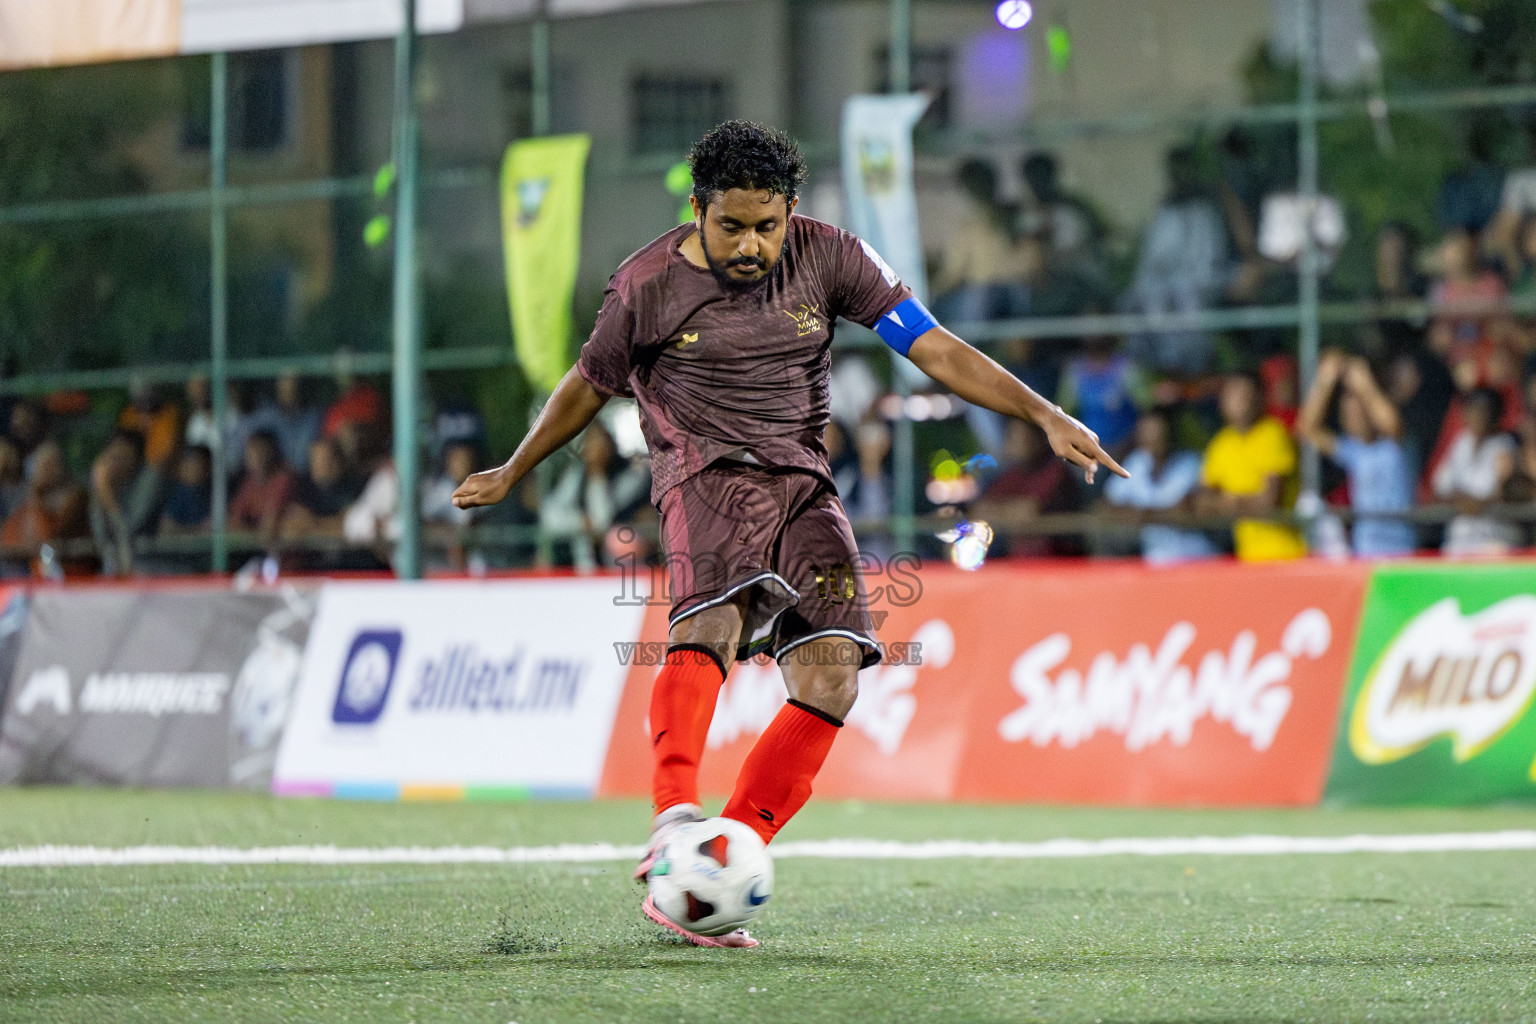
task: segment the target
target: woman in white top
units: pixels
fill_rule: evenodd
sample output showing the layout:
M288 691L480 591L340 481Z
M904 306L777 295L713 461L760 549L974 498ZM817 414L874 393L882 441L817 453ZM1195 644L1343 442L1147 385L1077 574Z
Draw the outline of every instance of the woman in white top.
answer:
M1513 438L1499 430L1504 399L1493 389L1480 388L1468 394L1464 401L1464 429L1455 438L1434 474L1432 483L1435 496L1456 506L1459 513L1449 524L1441 551L1448 555L1501 554L1519 544L1519 532L1514 523L1489 517L1483 513L1502 498L1504 488L1514 472L1516 448Z

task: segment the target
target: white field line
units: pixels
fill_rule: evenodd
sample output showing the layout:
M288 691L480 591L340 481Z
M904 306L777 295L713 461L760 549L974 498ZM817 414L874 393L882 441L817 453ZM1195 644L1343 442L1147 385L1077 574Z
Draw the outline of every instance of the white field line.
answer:
M906 842L855 839L787 842L773 847L774 857L870 860L1005 859L1064 859L1119 856L1263 855L1452 852L1536 850L1536 830L1511 830L1494 832L1332 836L1286 836L1270 835L1046 840L1041 842L1009 842L946 840ZM401 847L276 846L258 848L161 846L115 848L51 845L0 849L0 868L198 864L206 865L530 864L612 862L638 859L641 847L606 844L565 845L503 848L487 846Z

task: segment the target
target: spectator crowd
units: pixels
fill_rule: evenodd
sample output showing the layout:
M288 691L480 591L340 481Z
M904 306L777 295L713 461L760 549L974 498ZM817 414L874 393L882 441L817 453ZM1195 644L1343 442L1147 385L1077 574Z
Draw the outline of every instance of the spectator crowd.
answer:
M288 371L252 402L253 386L231 383L224 430L216 430L208 379L194 376L178 396L148 384L134 385L123 408L104 418L75 392L5 401L0 410L0 577L184 573L210 570L217 450L227 451L225 523L234 567L262 573L388 570L400 529L400 490L388 434L389 410L384 394L368 380L346 376L319 402L317 383ZM643 517L650 479L646 459L621 456L606 421L593 424L542 500L534 481L501 506L471 512L453 507L450 494L487 459L484 417L456 397L440 404L433 418L419 501L429 567L460 571L544 564L585 569L614 562L624 549L609 532ZM481 544L473 527L512 528ZM106 437L93 449L89 438L108 424ZM82 472L72 472L70 453L77 455Z
M888 395L874 366L855 353L833 361L832 418L825 437L833 478L868 551L882 558L894 553L886 522L895 508L891 420L952 407L974 457L958 461L919 436L931 473L918 511L985 518L997 528L994 555L1138 555L1155 564L1204 558L1391 557L1438 549L1449 555L1499 554L1531 544L1536 502L1536 167L1503 174L1485 163L1448 175L1436 199L1440 233L1432 247L1407 222L1385 222L1369 240L1372 276L1357 299L1369 313L1330 342L1304 395L1291 331L1221 326L1223 308L1294 303L1301 233L1310 225L1326 272L1344 242L1338 204L1325 200L1310 218L1237 128L1204 156L1185 146L1166 155L1166 193L1135 245L1119 247L1091 201L1066 187L1054 156L1035 152L1020 162L1010 191L998 165L976 158L961 163L956 182L971 211L952 225L932 266L933 310L946 325L1020 324L1019 334L989 350L1016 375L1081 419L1132 474L1086 483L1051 453L1038 429L947 399ZM400 529L401 492L391 453L388 398L375 383L348 374L327 382L288 372L269 382L232 382L222 428L215 422L209 380L197 376L176 390L140 383L112 410L80 393L0 399L0 576L207 572L219 462L227 475L225 521L235 565L282 571L388 570ZM634 407L616 403L569 450L498 507L467 512L451 505L452 490L489 458L485 416L461 397L446 396L432 413L419 501L430 567L460 571L539 564L587 570L633 556L656 560L649 469ZM1028 329L1028 319L1086 314L1175 315L1175 328L1045 339ZM1319 494L1300 493L1306 449L1320 453Z
M1363 293L1340 292L1327 275L1344 241L1342 209L1325 196L1309 219L1284 177L1259 162L1247 134L1235 128L1202 160L1192 147L1177 147L1166 156L1166 196L1118 268L1092 203L1064 189L1050 154L1034 153L1018 167L1018 195L1005 198L998 167L981 159L963 163L957 181L973 212L953 232L936 268L934 309L947 324L1018 321L1021 335L996 350L1004 366L1085 422L1133 474L1129 480L1103 475L1091 486L1066 471L1036 432L973 408L966 414L977 441L998 462L969 513L994 518L1005 551L1030 554L1141 554L1148 562L1167 563L1231 553L1244 560L1288 559L1305 555L1388 557L1438 550L1450 555L1500 554L1531 544L1536 498L1536 168L1503 173L1485 162L1447 176L1435 200L1440 234L1431 248L1407 222L1385 222L1369 240L1373 279ZM1358 302L1362 315L1345 330L1331 330L1311 387L1302 395L1293 332L1224 326L1224 308L1296 303L1301 238L1312 230L1328 298ZM1023 317L1104 314L1181 315L1173 329L1056 339L1033 337ZM1301 494L1302 464L1308 447L1321 455L1318 495Z

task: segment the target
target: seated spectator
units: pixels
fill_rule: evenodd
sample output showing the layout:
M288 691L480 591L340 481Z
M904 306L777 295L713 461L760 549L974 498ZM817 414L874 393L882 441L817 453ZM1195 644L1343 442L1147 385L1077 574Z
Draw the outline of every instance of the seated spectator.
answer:
M14 510L25 499L27 489L23 473L22 459L19 447L7 435L0 435L0 523L4 522Z
M1368 365L1362 358L1347 358L1335 349L1322 356L1314 383L1302 410L1298 430L1304 438L1347 471L1350 504L1356 515L1352 530L1352 549L1358 557L1385 557L1411 555L1416 547L1414 528L1407 520L1374 516L1408 512L1413 504L1413 477L1401 442L1401 419L1397 409L1380 389ZM1342 437L1324 424L1328 407L1341 380L1344 386L1337 405Z
M961 164L956 177L970 204L970 214L952 229L933 280L935 314L952 322L980 321L1022 315L1025 301L1019 294L1023 281L1031 274L1010 232L1011 213L997 201L997 171L990 162L970 158Z
M1143 519L1150 518L1146 513L1186 511L1191 508L1200 483L1201 459L1196 452L1173 449L1173 424L1169 413L1162 409L1153 409L1141 415L1135 427L1135 447L1122 462L1131 477L1125 479L1111 473L1104 491L1105 500L1112 506L1139 511ZM1148 522L1140 528L1142 557L1150 564L1159 565L1211 557L1217 553L1209 538L1200 531Z
M1510 297L1523 303L1536 302L1536 212L1521 217L1512 246L1501 257ZM1536 358L1536 313L1526 307L1496 322L1496 340L1511 350L1522 355L1528 369Z
M243 463L244 474L228 509L228 529L234 532L258 532L268 539L274 535L293 488L294 477L284 463L276 438L268 431L258 431L250 436L245 443Z
M433 424L434 454L440 460L445 459L449 447L458 444L468 444L478 451L485 447L487 439L485 419L478 409L461 395L456 395L443 402L437 409Z
M1276 419L1289 430L1294 429L1299 411L1299 370L1296 358L1288 353L1271 355L1260 362L1258 372L1263 385L1265 414Z
M1060 184L1058 161L1052 153L1038 152L1025 157L1020 166L1020 172L1025 183L1029 201L1021 212L1020 234L1041 234L1047 242L1050 265L1086 280L1101 288L1107 286L1109 278L1108 260L1103 247L1104 225L1088 201L1065 190Z
M292 539L310 536L342 536L344 514L361 493L363 481L349 473L340 445L335 438L320 437L311 441L306 456L308 471L297 477L283 516L281 531L284 537Z
M30 480L33 471L32 460L34 452L49 437L49 425L46 411L43 406L31 399L23 398L12 406L6 434L16 447L23 462L23 476Z
M401 527L398 474L385 439L378 430L358 420L344 425L341 438L350 439L353 454L349 462L355 472L361 471L365 483L357 498L344 512L342 524L344 538L355 545L374 547L392 544L399 539ZM349 444L343 440L343 451Z
M1419 301L1427 297L1429 285L1419 268L1419 237L1417 231L1406 222L1390 221L1378 228L1375 238L1373 258L1374 272L1369 298L1376 303L1403 303ZM1370 337L1375 346L1368 350L1372 359L1381 364L1389 364L1406 353L1421 348L1424 334L1422 317L1385 316L1375 322L1376 333Z
M1042 430L1030 423L1011 418L1008 422L1002 464L998 473L972 508L972 518L988 521L1005 540L1001 545L1010 556L1039 556L1081 554L1081 545L1077 538L1039 534L1007 536L1010 532L1024 528L1041 515L1077 511L1079 502L1068 464L1053 453Z
M1264 516L1288 509L1294 500L1297 453L1288 432L1280 422L1263 414L1262 384L1255 373L1233 373L1223 381L1218 401L1224 425L1206 448L1202 469L1202 491L1195 505L1202 514L1230 516ZM1240 519L1232 529L1236 556L1245 561L1283 560L1305 556L1307 550L1301 534L1292 526L1253 519Z
M217 441L214 423L210 380L206 374L194 373L187 381L184 388L187 420L183 433L183 442L187 445L200 445L212 450Z
M589 571L597 565L597 554L594 542L604 537L610 526L629 517L645 499L650 485L649 465L642 456L628 461L618 455L613 439L601 422L594 421L582 435L579 461L567 467L541 503L540 524L549 535L569 545L570 563L579 571Z
M143 459L145 464L168 477L182 442L182 426L181 413L175 405L164 398L159 389L143 381L132 384L129 404L118 417L117 428L138 434L143 440Z
M311 443L320 435L321 415L319 408L304 401L302 380L295 370L286 370L275 380L274 400L263 405L251 414L245 426L249 432L267 431L275 437L285 463L297 473L307 469Z
M187 424L183 435L186 446L207 448L211 456L224 443L224 451L231 453L225 466L226 477L233 478L239 475L241 467L238 456L243 453L245 441L252 432L245 390L239 381L226 382L225 423L221 437L215 426L209 382L207 378L199 374L192 377L186 385L186 396L189 410Z
M177 465L177 476L161 514L160 531L162 536L197 535L207 533L211 528L212 496L212 454L206 446L189 444L183 450Z
M89 514L90 528L100 554L102 573L121 576L133 570L133 540L154 533L166 494L166 479L145 457L144 437L130 430L119 428L92 466Z
M70 477L62 449L54 440L44 440L34 449L27 495L0 528L0 545L7 549L6 575L26 575L29 571L40 572L45 568L37 558L42 545L88 536L88 496L86 490ZM89 571L88 567L74 561L67 563L71 570Z
M469 567L470 553L464 547L464 531L478 518L479 509L460 509L451 502L452 493L484 462L478 446L470 440L449 442L445 449L437 472L422 484L422 520L425 531L429 531L435 541L446 549L446 566L455 571L463 571Z
M1515 434L1517 447L1514 469L1510 480L1506 483L1503 496L1506 501L1523 504L1536 503L1536 416L1528 414L1522 418Z
M1126 304L1130 311L1148 314L1190 313L1208 308L1223 291L1230 276L1225 222L1198 175L1194 150L1179 146L1168 154L1169 191L1146 230ZM1138 361L1152 370L1182 376L1194 376L1208 370L1214 356L1214 342L1208 332L1187 330L1151 332L1131 338L1131 351Z
M1459 513L1448 526L1442 550L1447 555L1505 554L1519 542L1519 532L1514 525L1482 514L1499 501L1515 470L1515 442L1499 428L1505 405L1499 392L1482 387L1469 394L1463 403L1462 427L1433 475L1433 495L1454 505Z
M1444 362L1421 346L1400 351L1388 366L1387 394L1394 406L1401 410L1404 449L1414 480L1422 477L1435 449L1437 439L1455 394L1455 384Z
M1130 439L1138 418L1138 408L1148 400L1148 387L1138 366L1122 352L1116 338L1086 338L1080 355L1068 361L1063 370L1057 402L1097 435L1102 446L1112 454L1123 449Z
M1495 321L1503 317L1502 306L1507 290L1501 277L1481 264L1474 235L1466 229L1456 228L1447 232L1440 247L1441 277L1432 288L1430 298L1435 307L1451 307L1436 314L1430 325L1430 347L1454 369L1458 363L1471 359L1485 358L1484 351L1493 341Z
M322 433L328 437L336 437L348 424L357 423L379 432L386 426L386 406L380 393L365 380L353 376L350 372L344 371L338 375L339 396L325 412L322 424Z
M452 503L452 495L468 476L474 473L483 460L480 450L474 443L466 440L452 442L446 447L438 472L423 482L422 521L454 527L463 527L470 524L477 510L459 508Z

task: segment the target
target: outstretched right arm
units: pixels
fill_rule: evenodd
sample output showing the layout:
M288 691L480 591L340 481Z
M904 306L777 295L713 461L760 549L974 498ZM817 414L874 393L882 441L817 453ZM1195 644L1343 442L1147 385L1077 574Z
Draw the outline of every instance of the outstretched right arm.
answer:
M566 374L540 412L534 424L509 460L503 466L471 475L452 495L452 504L462 509L494 504L505 498L525 475L547 457L570 441L592 421L608 400L608 396L591 386L574 365Z

